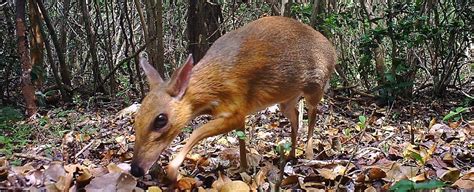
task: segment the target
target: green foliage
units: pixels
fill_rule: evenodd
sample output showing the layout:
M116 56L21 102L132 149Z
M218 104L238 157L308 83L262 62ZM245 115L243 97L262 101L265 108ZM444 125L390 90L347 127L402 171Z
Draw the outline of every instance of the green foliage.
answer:
M19 110L11 107L4 107L0 109L0 129L2 134L0 134L0 154L11 155L15 150L20 148L24 146L28 141L29 137L31 133L31 128L27 125L16 125L15 123L20 120L24 118Z
M407 78L405 79L397 78L397 75L403 73L404 72L399 72L402 70L397 70L397 72L395 75L390 72L388 72L384 73L385 83L380 86L376 87L374 90L378 91L379 96L385 100L390 102L394 100L397 96L402 94L405 89L410 87L414 84L413 80ZM403 65L399 65L396 69L406 69ZM398 75L399 76L404 76L402 75Z
M9 163L14 166L21 166L21 160L19 159L13 159L15 160L10 160Z
M45 66L37 65L33 65L30 75L31 75L31 78L32 82L41 81L43 81L45 79L46 75L46 71L44 67Z
M442 2L442 6L426 9L421 1L408 1L406 2L393 2L392 6L385 4L372 4L370 16L368 16L364 9L359 3L355 2L340 5L339 10L323 14L323 24L315 27L319 30L324 31L337 46L340 65L350 78L357 81L362 79L366 88L374 92L383 99L390 102L398 96L409 97L413 91L416 82L427 82L431 77L435 92L443 94L447 86L457 81L464 82L469 80L462 71L462 65L468 65L464 61L466 57L464 51L469 43L469 26L466 22L470 20L468 6L464 6L467 2ZM418 72L420 68L424 68L422 76ZM376 60L378 65L376 70Z
M425 181L427 182L416 183L410 180L401 180L397 182L390 188L391 191L404 192L408 191L427 190L441 188L445 186L445 184L441 181L435 180Z
M421 165L425 165L425 163L426 163L424 158L422 157L420 153L413 151L409 151L407 155L409 155L407 156L413 159Z
M76 105L81 105L83 102L82 97L81 99L80 95L77 94L73 96L73 103Z
M465 97L465 100L464 98L461 104L461 106L467 107L472 106L474 102L473 103L474 99L470 97Z
M300 20L305 23L309 23L312 12L312 4L308 3L296 4L296 3L291 5L291 15L293 15Z
M22 113L17 109L15 109L11 107L4 107L0 108L0 128L5 128L2 126L6 126L7 123L11 123L22 119L23 117Z
M120 83L123 88L122 90L117 92L116 95L117 97L125 99L124 100L126 105L130 105L132 103L130 97L129 98L129 93L132 91L133 85L131 85L129 80L124 76L120 76L118 79Z
M8 155L8 156L13 154L16 150L20 149L26 145L29 141L29 138L31 134L31 127L27 125L11 125L8 127L2 127L2 132L6 133L8 133L4 135L0 135L0 154Z
M346 128L344 129L343 130L343 134L346 136L350 136L351 130L352 129Z
M246 135L244 131L236 131L236 134L239 139L244 140L246 139Z
M359 116L359 122L357 124L360 128L362 130L366 128L366 117L364 115L360 115L362 116Z
M462 113L464 113L468 111L468 108L462 107L457 107L454 111L450 111L447 115L444 116L443 121L447 122L451 120L458 121L462 118Z
M291 150L291 142L285 142L276 146L275 151L279 154L283 154L287 152L290 152Z
M188 133L192 133L193 129L191 128L193 127L187 126L183 128L183 132Z

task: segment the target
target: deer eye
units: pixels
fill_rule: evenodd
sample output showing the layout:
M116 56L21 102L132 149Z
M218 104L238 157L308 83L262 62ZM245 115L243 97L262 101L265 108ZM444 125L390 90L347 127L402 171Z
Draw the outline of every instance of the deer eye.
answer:
M168 121L167 115L162 113L160 114L155 118L154 123L154 128L158 130L162 128L167 125Z

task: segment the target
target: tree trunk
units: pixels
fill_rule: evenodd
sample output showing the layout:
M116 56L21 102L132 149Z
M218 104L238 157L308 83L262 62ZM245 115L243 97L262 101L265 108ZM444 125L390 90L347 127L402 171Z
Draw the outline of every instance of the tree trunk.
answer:
M128 37L127 32L125 25L125 21L123 21L128 19L127 12L128 14L127 3L124 1L122 1L120 7L121 12L119 18L119 22L120 28L124 37L125 48L125 52L124 53L125 57L129 57L129 47L131 47L132 51L132 52L136 52L134 50L132 38L133 38L133 28L132 30L131 25L128 21L127 23L129 28L130 38ZM127 73L128 71L130 85L133 87L135 84L135 75L134 75L129 61L126 64ZM138 95L135 88L131 89Z
M32 6L29 6L29 15L31 26L30 30L31 30L30 52L31 64L34 68L32 75L32 83L39 88L41 87L45 78L45 73L47 72L43 69L46 69L42 66L43 64L44 46L44 41L42 36L41 21L41 16L37 6L36 5L33 0L29 0L28 3Z
M314 0L313 2L313 6L310 21L310 26L314 28L320 30L320 27L318 27L322 24L324 15L326 8L326 0Z
M188 37L188 50L193 56L194 62L196 63L202 58L209 47L207 41L207 34L203 13L203 9L205 0L189 0L188 19L187 25Z
M102 78L100 72L100 66L97 54L97 45L95 33L92 28L92 22L89 13L87 5L86 0L81 0L80 3L82 13L83 17L83 20L90 49L89 48L90 52L92 61L92 67L94 79L94 90L96 90L100 92L105 93L105 89L102 85Z
M105 22L107 24L102 26L106 28L102 30L105 31L106 37L105 36L106 55L107 67L109 68L109 72L113 70L113 53L112 48L113 50L112 41L113 35L111 29L112 27L110 23L110 15L114 15L112 14L109 15L109 5L109 1L105 0L104 4L105 8L106 18ZM111 94L114 95L113 93L117 88L115 73L111 75L110 80L110 86ZM113 11L113 9L110 9L110 11L114 12ZM112 18L112 23L114 19L115 18Z
M70 66L66 64L65 58L63 53L65 52L62 48L57 37L57 35L47 12L41 0L34 0L37 4L40 9L42 14L49 33L51 37L51 39L56 50L60 68L60 73L62 78L63 86L64 84L66 90L68 90L65 95L62 95L64 101L68 102L72 101L71 77L71 72L69 67Z
M4 105L12 102L10 99L10 95L12 86L9 86L11 81L10 76L12 71L14 67L13 65L6 64L4 69L3 70L4 73L2 75L3 82L0 86L0 105ZM15 15L14 17L15 11L15 7L9 6L4 6L2 9L4 16L5 25L2 27L5 27L5 31L9 34L6 38L15 38ZM7 48L3 54L12 56L14 55L16 56L18 50L15 50L16 45L17 46L16 42L10 42L16 44L2 44L1 48L2 47ZM11 61L14 59L12 58L12 59L7 61Z
M291 10L292 0L281 0L281 10L280 12L281 16L288 17L292 16L291 15Z
M376 42L377 46L374 50L375 65L375 69L377 76L378 86L382 86L386 84L385 73L386 68L385 63L385 57L384 50L380 43ZM358 1L360 2L362 8L366 15L368 20L369 20L371 29L375 29L378 25L374 22L375 17L372 11L371 7L373 7L370 3L370 2L363 0Z
M149 42L148 29L146 24L145 19L141 5L139 0L134 0L134 3L139 16L141 25L142 27L143 35L145 40L145 44L148 44ZM138 80L141 96L141 98L143 98L145 94L144 89L144 84L141 77ZM139 63L135 63L135 68L137 72L137 74L140 74L140 70Z
M216 40L221 36L221 31L215 26L219 26L219 19L223 17L220 10L220 6L215 2L213 6L208 2L204 0L189 0L188 19L187 23L188 37L188 51L193 54L193 58L195 63L199 62L209 48L211 43Z
M18 51L20 56L21 68L22 72L21 79L22 89L22 93L24 97L26 105L26 112L28 117L32 116L32 115L36 114L37 110L36 100L35 93L35 89L31 81L31 76L32 64L28 52L28 41L26 35L25 14L25 10L26 4L25 0L16 0L16 32L18 40Z
M130 38L124 40L128 40L131 48L132 53L133 55L136 51L134 39L134 35L132 19L130 17L128 13L130 13L129 9L128 8L128 4L129 3L125 2L123 8L124 12L123 13L127 22L128 29L130 34ZM140 94L136 88L137 85L135 84L137 76L134 75L131 66L130 67L130 72L132 76L133 74L133 78L131 78L132 91L137 95L141 95ZM136 55L136 57L134 59L135 68L139 63L139 55ZM139 73L139 71L136 72ZM129 64L130 66L130 61Z
M53 56L50 44L49 45L49 41L47 37L43 31L42 35L45 40L45 46L47 53L47 57L50 63L51 68L53 76L57 85L59 86L59 90L61 94L62 95L68 94L66 92L66 90L64 90L64 86L59 75L58 68L53 58ZM63 99L64 101L64 98Z
M223 22L223 17L221 7L217 2L214 2L210 1L213 3L206 2L204 6L204 10L206 10L205 16L206 15L207 37L208 43L210 44L216 41L222 34L223 33L220 27L221 22Z
M145 0L147 20L146 19L148 32L149 37L147 38L152 42L147 44L147 50L149 59L152 65L156 68L160 75L164 78L165 73L164 58L163 32L162 21L162 1L150 0Z

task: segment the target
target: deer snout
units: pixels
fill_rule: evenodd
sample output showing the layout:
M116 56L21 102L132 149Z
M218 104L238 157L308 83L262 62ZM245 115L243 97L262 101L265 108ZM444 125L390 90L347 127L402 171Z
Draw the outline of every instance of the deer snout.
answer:
M138 163L132 162L131 166L131 170L130 172L133 176L138 177L144 176L145 172L144 169L139 166Z

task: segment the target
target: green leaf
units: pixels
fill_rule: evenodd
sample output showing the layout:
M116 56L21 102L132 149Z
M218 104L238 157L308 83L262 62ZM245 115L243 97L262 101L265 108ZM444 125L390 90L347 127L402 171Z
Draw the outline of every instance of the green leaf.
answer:
M280 154L282 150L282 146L278 145L275 147L275 151L279 154Z
M409 191L414 189L414 182L410 180L401 180L397 182L390 188L391 191L404 192Z
M458 114L456 113L451 111L450 113L446 115L443 119L443 121L447 121L452 118L456 115Z
M287 151L291 150L291 143L287 143L289 142L285 143L282 145L284 150Z
M450 113L446 115L443 119L443 121L447 121L453 118L454 118L455 121L458 121L461 117L461 113L465 112L469 108L462 107L458 107L454 110L456 111L450 111Z
M345 128L344 130L343 128L343 133L345 136L349 136L350 134L350 129L349 128Z
M244 132L242 131L236 131L236 134L239 139L244 140L245 140L246 136Z
M415 152L411 151L413 152L410 152L409 156L411 157L422 164L424 164L424 162L423 157L419 154Z
M10 161L10 164L16 166L21 166L21 160L14 160Z
M464 112L469 108L459 107L458 108L457 107L455 111L457 112L455 113L460 113Z
M363 124L367 123L366 122L366 117L364 115L360 115L362 116L359 116L359 122Z
M8 138L4 136L0 136L0 144L7 144L5 143L9 142Z
M445 186L445 183L441 181L437 180L432 180L428 181L419 183L415 183L414 188L415 189L433 189L440 188Z
M455 122L459 121L461 118L461 116L457 116L453 118Z

